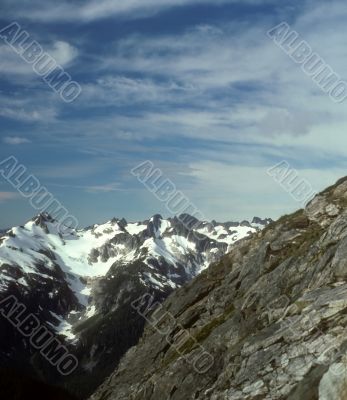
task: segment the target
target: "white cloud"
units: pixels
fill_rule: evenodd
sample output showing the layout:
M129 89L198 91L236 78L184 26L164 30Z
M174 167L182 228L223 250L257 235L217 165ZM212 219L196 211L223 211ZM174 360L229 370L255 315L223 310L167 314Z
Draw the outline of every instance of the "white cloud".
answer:
M85 187L86 191L94 193L107 193L115 191L119 191L121 190L119 182L113 182L107 184L101 185L89 186Z
M269 159L287 159L300 166L300 171L320 189L345 174L344 161L347 155L347 124L346 103L336 104L311 81L293 61L266 36L266 31L280 21L259 17L258 22L194 26L180 34L132 35L110 44L107 54L91 54L89 59L94 61L87 67L95 73L84 89L78 105L102 108L109 105L134 106L130 115L115 107L108 114L86 115L67 121L57 121L49 134L71 141L75 140L92 148L101 148L117 152L119 147L125 148L124 143L119 140L126 136L132 140L126 149L133 154L145 154L147 138L176 138L181 136L210 141L209 150L205 152L206 160L221 160L196 163L186 159L195 151L189 145L183 152L181 144L177 145L179 156L186 157L180 166L195 169L189 176L198 182L190 194L211 218L219 210L221 219L225 219L231 209L241 217L249 213L274 216L280 215L283 211L297 208L290 196L267 177L264 164ZM347 55L345 48L347 7L344 2L335 0L328 3L320 1L310 2L314 7L306 7L303 1L300 17L293 22L293 28L342 76L347 75ZM30 2L29 18L85 22L109 16L138 16L194 1L101 1L46 3L40 9L36 0ZM3 115L41 122L39 111L43 112L45 100L35 96L33 104L7 103L0 110ZM62 62L68 63L77 58L77 50L65 42L57 42L55 49ZM78 167L40 171L48 177L84 176ZM107 191L117 190L117 184L80 186L82 190ZM222 150L226 142L230 146L245 145L239 155ZM6 59L6 68L15 70L13 60ZM262 153L262 163L253 161ZM151 152L157 152L151 140ZM158 157L166 153L161 147ZM167 151L176 150L174 143ZM222 141L218 148L215 141Z
M127 104L131 105L140 104L158 104L181 103L185 101L193 100L199 93L199 89L192 85L182 84L173 80L161 83L151 79L135 79L120 75L107 75L96 80L96 83L87 84L83 86L83 95L80 100L86 104L91 102L97 106L103 107L108 104L121 105Z
M78 55L78 51L75 47L64 41L57 41L55 42L54 42L52 47L47 50L47 51L56 61L58 65L64 66L72 62Z
M21 137L15 136L6 136L5 138L4 136L3 142L7 144L13 145L17 145L26 144L31 142L29 139Z
M58 3L52 0L24 0L22 5L17 9L13 7L11 0L4 0L5 5L3 12L5 16L46 21L70 21L87 22L112 16L127 18L134 18L154 15L159 12L173 7L177 7L194 4L210 4L215 5L233 3L241 3L241 0L137 0L118 1L110 0L99 0L77 1L73 3L66 0L63 0ZM267 3L273 3L273 0L242 0L242 3L254 4Z
M21 59L19 55L14 52L10 46L4 45L0 45L0 57L1 61L0 66L0 73L8 75L23 75L34 74L31 65L27 64L24 60Z
M132 139L140 139L167 136L186 136L197 139L261 144L267 146L274 145L285 154L288 148L294 148L298 154L313 146L315 154L320 151L343 156L347 155L347 138L345 134L347 119L344 105L337 105L312 82L291 59L278 48L264 33L277 21L259 19L257 23L250 25L234 23L214 26L202 25L191 28L182 34L148 36L132 35L110 46L109 55L95 57L93 68L100 78L84 86L80 104L101 108L110 105L134 105L134 113L130 117L118 111L100 117L77 119L61 125L59 131L96 139L127 136ZM338 18L339 8L333 7L334 12L329 12L326 6L320 5L313 9L303 9L302 14L293 27L326 57L330 53L328 60L338 71L346 71L347 65L344 49L346 29L343 21ZM25 108L16 107L12 114L5 102L4 114L40 121L39 115L27 105ZM62 54L66 53L65 60L72 60L74 53L69 46L62 45ZM316 29L317 24L326 13L327 19ZM328 140L327 132L334 134L336 141ZM332 36L334 40L329 43L326 38ZM338 26L332 34L331 26ZM138 108L139 102L143 108Z
M51 121L55 119L56 115L56 111L52 108L48 107L46 108L42 107L38 108L38 107L33 108L32 106L28 105L24 108L14 105L11 107L4 107L0 109L0 116L12 119L25 121L30 122L38 122Z
M268 145L273 144L293 147L298 149L312 146L317 150L335 152L340 155L347 155L347 138L345 134L347 119L345 104L335 104L293 61L266 36L266 31L278 22L267 18L252 25L240 24L196 27L178 35L146 36L132 35L114 44L112 55L102 58L100 71L107 71L107 81L115 83L112 89L102 84L93 89L108 101L125 99L129 103L135 104L141 99L162 105L158 113L152 109L143 110L132 118L115 116L112 121L125 131L139 131L139 136L180 135L213 140L217 139L230 142L239 141ZM347 67L347 57L344 50L347 31L343 17L345 4L340 1L335 1L328 5L318 2L315 8L302 7L302 14L292 26L300 33L303 40L307 40L343 78ZM184 88L191 88L186 91L165 90L163 82L178 82ZM117 78L124 69L131 74L145 74L146 78L140 81L125 77L121 79ZM327 139L327 132L333 133L340 141ZM173 103L181 106L172 108Z
M47 88L44 82L39 82L38 86L27 81L21 83L26 86L15 92L8 92L0 93L0 116L16 120L35 123L44 122L51 122L56 121L61 100L50 88Z
M5 45L0 45L0 57L1 61L0 66L0 72L8 76L18 80L18 76L21 77L26 76L33 79L37 79L37 76L33 70L32 65L23 60L11 47L4 44ZM52 43L41 42L41 44L43 51L48 53L56 60L57 64L63 67L67 65L77 58L78 54L77 48L64 41L56 41ZM32 40L34 40L33 36Z
M130 36L118 42L113 54L100 60L103 67L136 72L145 72L151 76L170 77L203 90L220 88L226 88L233 84L248 81L254 83L271 79L279 64L283 67L283 56L269 39L265 36L266 28L262 25L243 27L245 26L234 24L221 27L208 26L208 29L198 26L182 34L151 37L136 35ZM254 62L257 61L256 68Z

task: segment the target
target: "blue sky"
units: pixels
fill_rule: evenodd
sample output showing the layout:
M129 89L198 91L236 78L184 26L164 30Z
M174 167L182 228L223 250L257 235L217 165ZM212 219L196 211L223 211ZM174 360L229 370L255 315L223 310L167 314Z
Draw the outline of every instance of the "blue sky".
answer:
M249 218L255 215L274 218L301 206L266 174L267 168L285 159L318 191L345 175L347 144L347 103L335 104L266 35L267 30L285 20L343 77L347 78L347 53L345 49L347 7L343 1L201 0L82 0L76 1L30 0L2 0L1 28L15 20L56 59L82 87L82 94L74 103L66 104L4 42L0 41L0 157L16 156L77 218L82 226L107 220L114 216L133 220L144 219L156 213L168 214L164 206L129 173L133 167L148 159L161 169L209 219L234 220ZM0 180L0 226L4 227L22 223L36 213L5 181Z

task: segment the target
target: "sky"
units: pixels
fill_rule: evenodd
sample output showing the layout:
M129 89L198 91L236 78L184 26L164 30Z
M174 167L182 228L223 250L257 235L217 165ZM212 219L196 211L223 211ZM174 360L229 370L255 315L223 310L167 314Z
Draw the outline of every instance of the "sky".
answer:
M347 135L347 101L336 104L266 35L267 31L285 20L343 79L347 79L346 23L347 9L344 1L296 0L77 0L73 2L66 0L0 0L0 29L15 21L59 63L83 89L81 95L72 103L65 103L4 40L0 40L0 160L14 155L78 220L81 226L123 217L130 221L143 220L157 213L169 216L166 206L144 187L130 172L139 163L149 160L208 218L220 221L250 219L254 216L276 218L303 206L266 173L269 168L284 160L318 191L346 175ZM8 183L0 177L0 228L22 224L38 212Z

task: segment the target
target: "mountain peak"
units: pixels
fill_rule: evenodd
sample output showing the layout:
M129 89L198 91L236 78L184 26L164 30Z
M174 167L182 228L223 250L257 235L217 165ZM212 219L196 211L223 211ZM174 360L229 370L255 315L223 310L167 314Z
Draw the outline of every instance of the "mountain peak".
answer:
M56 223L57 221L57 220L53 218L50 214L46 212L42 212L36 216L30 221L32 221L36 224L35 225L39 226L45 230L48 234L48 230L47 223Z
M257 224L261 225L266 226L272 222L274 221L270 218L265 218L263 219L259 217L255 216L252 220L252 224Z
M34 221L39 219L40 220L46 222L54 222L56 221L50 214L46 212L41 212L43 213L39 213L36 217L33 218Z
M155 222L163 219L163 218L160 214L157 214L153 215L150 219L151 222Z
M178 220L190 229L196 227L197 225L200 221L195 217L187 213L183 213L178 216Z

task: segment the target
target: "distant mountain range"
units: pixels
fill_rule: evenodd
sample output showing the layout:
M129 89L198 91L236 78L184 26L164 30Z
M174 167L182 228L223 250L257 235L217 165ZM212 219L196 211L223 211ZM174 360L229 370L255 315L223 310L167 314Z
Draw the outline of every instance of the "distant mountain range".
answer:
M232 249L236 242L257 232L269 224L272 220L255 217L252 221L232 222L223 223L199 221L188 215L165 219L158 214L145 221L128 223L125 219L113 219L101 225L96 224L81 230L68 230L62 235L58 229L58 222L47 214L40 214L24 225L12 228L0 235L0 300L12 294L63 342L80 363L72 375L63 378L4 318L0 320L0 367L18 369L47 383L55 383L68 389L82 399L92 393L114 369L127 350L138 342L144 328L144 320L131 307L131 302L146 293L150 293L161 303L175 290L194 278Z

